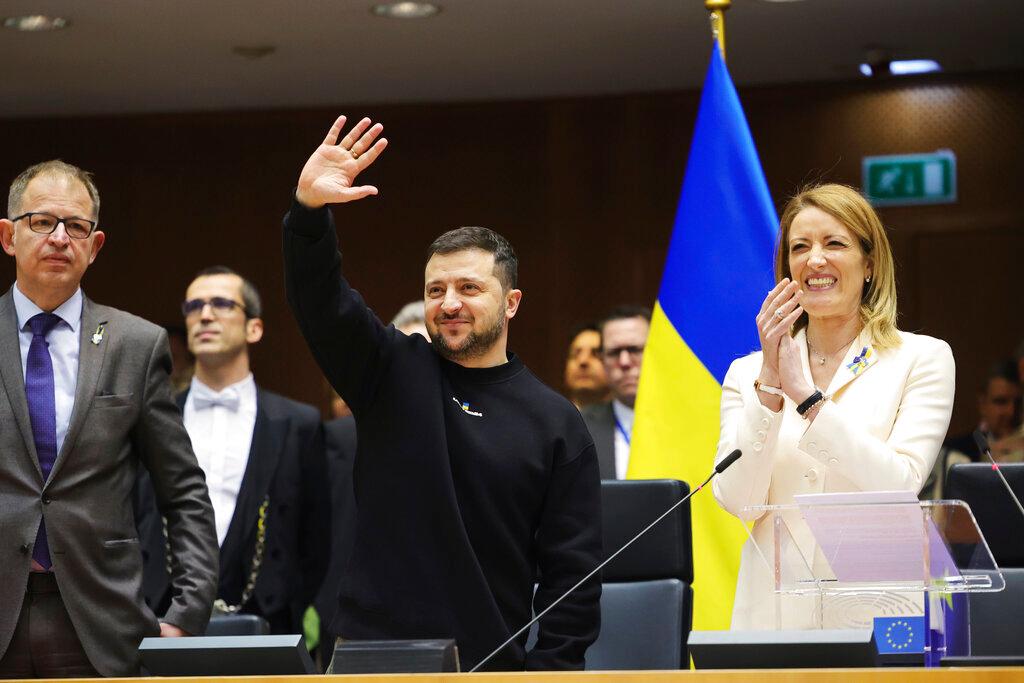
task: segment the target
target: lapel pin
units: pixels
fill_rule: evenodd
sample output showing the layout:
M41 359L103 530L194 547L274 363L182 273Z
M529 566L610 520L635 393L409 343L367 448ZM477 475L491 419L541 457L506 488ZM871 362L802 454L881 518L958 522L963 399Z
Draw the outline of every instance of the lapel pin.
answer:
M464 402L460 400L453 396L453 400L463 411L469 415L476 417L483 417L482 412L472 410L468 402Z
M102 340L105 331L105 327L103 323L100 323L97 327L91 338L92 345L99 345Z
M871 346L867 346L862 349L860 353L856 355L851 363L847 365L847 368L856 376L868 366L873 355Z

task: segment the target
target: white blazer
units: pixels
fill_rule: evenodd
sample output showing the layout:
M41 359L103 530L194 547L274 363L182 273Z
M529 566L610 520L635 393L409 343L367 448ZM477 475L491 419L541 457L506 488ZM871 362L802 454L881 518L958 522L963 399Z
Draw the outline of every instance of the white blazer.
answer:
M753 545L770 548L773 532L767 518L745 508L756 505L792 503L795 494L879 490L906 490L918 493L932 468L948 427L954 397L955 365L948 343L931 337L901 332L902 345L893 349L874 349L865 330L850 348L825 393L828 397L811 424L797 414L795 404L787 398L778 414L761 405L753 385L762 365L761 351L733 361L723 384L720 437L716 462L738 447L744 455L712 483L715 496L724 509L743 520L756 520L749 541L743 546L732 621L732 629L810 628L851 626L839 604L831 617L828 605L817 604L813 598L774 595L770 566ZM814 547L809 531L797 513L783 518L801 550ZM793 337L799 346L805 378L812 384L804 330Z

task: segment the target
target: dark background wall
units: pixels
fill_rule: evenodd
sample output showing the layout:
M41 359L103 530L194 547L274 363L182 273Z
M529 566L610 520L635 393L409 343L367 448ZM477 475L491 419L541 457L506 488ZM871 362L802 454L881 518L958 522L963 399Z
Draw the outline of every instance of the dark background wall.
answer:
M456 225L483 224L506 234L520 253L524 304L512 327L511 345L544 380L559 388L567 333L576 321L596 317L615 303L654 301L690 142L699 92L658 95L478 104L347 107L343 101L333 110L242 112L4 121L0 129L0 178L5 184L27 165L56 156L95 172L103 200L101 224L109 239L83 285L90 297L160 322L180 322L177 306L194 271L221 262L249 275L264 293L267 334L253 354L258 381L270 388L310 402L322 403L321 378L287 310L281 285L280 223L300 168L338 112L381 120L392 146L362 181L379 185L382 194L336 211L348 277L385 321L405 302L421 296L423 251L434 235ZM1009 354L1024 335L1019 267L1024 252L1024 214L1019 195L1024 177L1024 78L1018 73L820 86L777 86L740 91L777 207L802 183L824 179L859 185L861 156L952 149L958 158L959 199L954 205L882 209L897 255L902 328L942 337L952 344L958 365L958 392L952 432L974 426L974 394L990 361ZM14 282L13 262L0 264L0 285Z

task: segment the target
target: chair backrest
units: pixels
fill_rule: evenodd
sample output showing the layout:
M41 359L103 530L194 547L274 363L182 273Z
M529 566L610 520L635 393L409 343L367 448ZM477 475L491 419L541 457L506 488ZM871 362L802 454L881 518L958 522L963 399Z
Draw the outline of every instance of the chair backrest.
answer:
M971 641L971 655L998 656L1024 655L1024 622L1021 617L1021 610L1024 605L1024 568L1001 568L1007 586L1003 591L992 593L969 593Z
M586 653L586 669L601 671L649 670L670 670L687 667L689 659L686 644L692 623L692 589L682 581L673 578L649 581L604 583L602 587L601 608L601 629L599 637ZM528 650L536 646L538 627L535 623L530 630L526 646Z
M603 574L603 582L642 581L671 578L690 584L693 580L692 548L690 506L688 501L663 520L605 568ZM603 546L606 557L622 546L688 493L688 484L677 480L605 480L601 481Z
M672 578L660 580L603 584L603 591L601 600L602 626L599 638L586 652L586 670L667 670L684 668L688 663L686 644L691 624L692 606L692 588L678 579Z
M266 619L258 615L252 614L231 614L227 615L218 615L211 618L205 636L265 636L270 634L270 626Z
M600 636L587 652L586 669L593 670L679 669L688 665L686 644L692 621L692 588L693 573L690 508L687 502L665 518L608 565L603 571L602 624ZM602 485L602 514L604 555L608 557L683 498L689 491L687 484L677 480L603 480Z
M1002 482L990 464L980 463L954 464L947 475L944 498L964 500L970 507L999 567L1024 567L1024 520ZM1024 463L1009 463L1000 465L1000 470L1019 498L1024 498Z

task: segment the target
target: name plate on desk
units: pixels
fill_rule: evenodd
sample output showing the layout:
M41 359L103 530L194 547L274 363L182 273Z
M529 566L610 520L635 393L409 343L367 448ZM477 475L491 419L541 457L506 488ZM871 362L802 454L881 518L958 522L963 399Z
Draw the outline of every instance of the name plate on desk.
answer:
M458 651L454 640L370 640L366 641L340 640L336 644L333 659L326 673L333 674L406 673L438 673L459 671Z
M688 647L696 669L800 668L877 667L877 650L872 629L824 630L737 631L692 631L689 637Z
M173 638L152 637L143 639L138 649L143 665L151 676L241 676L315 674L316 670L300 634L284 635L205 636L197 637Z

